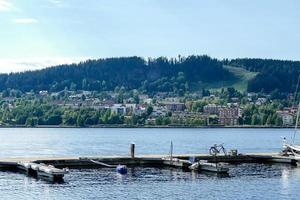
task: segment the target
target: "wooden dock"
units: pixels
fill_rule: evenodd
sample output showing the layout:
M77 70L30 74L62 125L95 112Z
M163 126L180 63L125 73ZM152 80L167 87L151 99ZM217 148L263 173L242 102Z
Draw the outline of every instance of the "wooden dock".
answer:
M297 165L298 159L294 158L296 157L283 156L278 153L249 153L245 154L239 154L234 156L230 155L219 155L215 157L207 154L182 154L172 155L172 158L168 155L145 155L133 156L135 155L127 156L100 156L78 157L42 157L20 158L0 158L0 169L11 170L20 171L18 170L24 171L24 167L20 167L20 163L33 163L46 166L53 166L56 172L65 168L77 169L90 168L102 168L107 167L96 163L104 163L111 166L120 164L125 165L129 167L141 166L142 167L172 167L184 169L188 169L191 164L190 160L197 161L202 160L206 160L209 162L224 162L232 164L249 163L285 163L293 165ZM62 171L59 172L63 173Z
M30 162L39 164L43 163L47 165L52 165L59 168L69 167L70 168L92 168L96 167L99 168L104 167L93 162L90 160L95 160L101 162L111 165L115 165L122 164L130 166L143 166L147 165L152 166L163 166L168 165L170 157L169 155L140 155L135 157L127 156L100 156L78 157L43 157L9 158L0 158L0 168L4 169L7 168L7 169L17 167L18 163L23 162ZM198 160L206 160L209 162L225 162L233 164L246 163L286 163L295 164L299 160L293 157L283 156L277 153L249 153L245 154L240 154L235 156L225 155L219 155L215 157L207 154L181 154L173 155L173 159L189 160L192 158Z

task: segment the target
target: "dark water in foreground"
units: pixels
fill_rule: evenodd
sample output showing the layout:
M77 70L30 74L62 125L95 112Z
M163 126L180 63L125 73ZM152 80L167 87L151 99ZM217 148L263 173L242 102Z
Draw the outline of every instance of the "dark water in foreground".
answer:
M52 184L45 181L33 179L24 175L10 172L0 172L0 189L1 199L300 199L300 168L282 165L243 164L231 167L228 177L222 177L212 174L201 174L172 169L136 168L129 169L129 175L123 176L116 174L114 169L84 170L72 170L65 178L65 183ZM173 140L175 153L206 153L211 144L223 142L228 149L237 148L241 152L275 152L281 149L281 136L290 136L293 130L285 129L0 129L0 157L43 156L113 155L127 155L130 142L136 142L137 153L141 154L168 153L170 141Z

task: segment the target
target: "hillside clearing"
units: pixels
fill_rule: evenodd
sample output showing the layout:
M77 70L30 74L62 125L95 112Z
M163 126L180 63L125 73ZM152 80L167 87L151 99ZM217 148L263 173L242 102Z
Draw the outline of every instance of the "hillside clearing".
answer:
M245 92L247 89L249 79L250 80L255 77L258 73L255 72L251 72L243 68L234 67L232 66L224 65L224 68L233 73L236 78L235 80L225 81L217 81L213 83L207 84L205 86L206 89L216 90L220 90L220 89L229 87L233 87L238 90L242 92Z

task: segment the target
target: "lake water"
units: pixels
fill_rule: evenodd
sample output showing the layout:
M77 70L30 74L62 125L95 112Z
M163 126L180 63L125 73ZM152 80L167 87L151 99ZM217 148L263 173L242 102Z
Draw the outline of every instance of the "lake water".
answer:
M54 184L41 180L37 180L18 173L6 172L0 172L0 189L1 199L109 199L300 199L300 168L279 164L274 165L252 164L243 164L231 167L228 177L220 177L213 174L205 174L186 172L175 169L131 168L126 176L117 175L114 169L84 170L71 170L70 174L66 175L64 183ZM171 140L174 144L174 153L206 153L211 145L215 143L223 143L227 149L237 148L241 153L252 152L280 152L283 136L289 138L294 131L290 129L165 129L22 129L16 128L14 129L0 129L0 157L23 157L46 156L84 156L107 155L128 155L130 142L136 143L136 154L168 154Z

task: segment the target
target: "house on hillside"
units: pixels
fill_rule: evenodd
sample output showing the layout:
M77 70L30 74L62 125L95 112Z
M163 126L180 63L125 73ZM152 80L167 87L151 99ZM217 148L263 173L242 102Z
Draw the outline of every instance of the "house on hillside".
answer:
M126 113L126 107L122 104L114 104L111 108L112 112L113 112L119 115L125 115Z
M206 114L211 115L215 115L213 114L217 115L219 114L219 110L221 107L220 105L212 104L207 104L209 105L205 105L203 108L203 112Z
M219 124L223 125L227 125L231 126L238 125L239 123L239 119L241 111L240 110L238 107L221 107L219 110Z
M46 90L41 90L40 92L39 90L39 95L42 96L47 96L48 95L48 91Z
M134 110L134 114L140 116L147 111L146 107L144 105L140 104L138 106L137 104Z
M155 117L166 116L168 111L167 110L165 107L158 106L154 106L153 108L153 112L151 113L151 117Z
M125 104L126 110L126 114L135 113L136 107L137 109L137 104L130 103L126 103L128 104Z
M184 103L177 103L173 102L175 103L171 102L173 103L165 103L165 105L167 109L167 110L172 111L183 111L187 108L186 107Z
M282 125L285 126L292 126L294 123L294 118L293 114L288 111L284 110L285 111L277 111L276 113L281 117L282 121Z
M262 105L266 103L267 101L267 99L265 98L258 98L255 103L257 105Z

